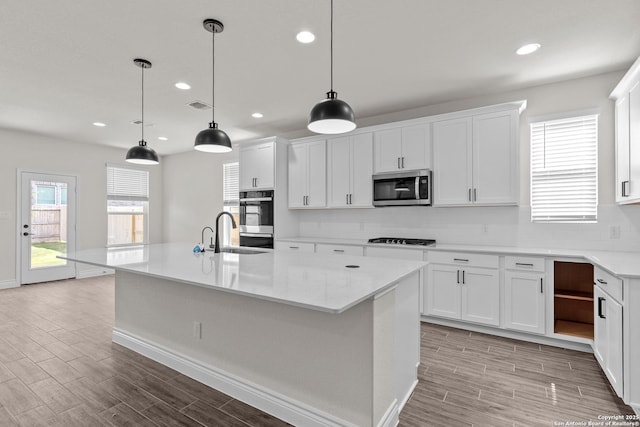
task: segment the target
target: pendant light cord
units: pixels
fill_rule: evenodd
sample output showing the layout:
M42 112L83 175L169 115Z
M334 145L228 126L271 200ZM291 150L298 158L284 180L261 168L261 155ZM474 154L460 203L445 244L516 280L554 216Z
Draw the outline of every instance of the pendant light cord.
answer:
M333 13L333 0L331 0L331 5L330 9L331 13L330 26L330 51L331 55L330 64L331 69L330 76L330 81L331 79L330 85L330 89L332 93L333 91Z
M142 139L141 137L141 142L144 142L144 74L145 64L143 63L141 67L141 71L142 75L141 80L142 80L141 85L141 133Z
M215 107L216 101L216 30L214 25L211 29L211 123L211 127L216 121L216 105Z

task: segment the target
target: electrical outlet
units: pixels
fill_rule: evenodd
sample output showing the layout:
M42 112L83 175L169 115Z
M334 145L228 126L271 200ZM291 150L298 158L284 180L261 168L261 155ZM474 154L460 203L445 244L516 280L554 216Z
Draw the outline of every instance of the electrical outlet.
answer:
M197 339L201 339L202 337L202 326L201 322L194 321L193 324L193 337Z
M609 238L612 239L619 239L620 237L620 226L618 225L613 225L609 227Z

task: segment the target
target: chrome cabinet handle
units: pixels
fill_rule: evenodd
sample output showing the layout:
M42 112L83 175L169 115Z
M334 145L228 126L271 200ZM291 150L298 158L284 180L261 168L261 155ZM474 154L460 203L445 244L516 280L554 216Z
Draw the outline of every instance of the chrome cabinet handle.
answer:
M344 253L345 251L341 249L334 249L333 252L340 253Z
M471 194L471 188L469 188L468 193L468 201L470 202L472 201Z
M453 261L458 262L469 262L469 260L467 259L454 258Z
M477 190L475 187L473 190L473 200L474 202L477 201Z
M457 270L457 284L460 284L460 270Z
M466 271L462 270L462 284L465 284L465 272Z
M628 188L630 181L626 180L628 181L622 181L622 192L621 196L624 197L629 197L629 193Z
M401 169L400 161L400 157L398 157L397 160L397 168L400 169Z
M401 157L401 165L403 169L405 168L404 159L404 157Z
M352 194L349 194L349 204L352 204Z
M518 266L533 267L534 265L535 264L529 263L522 263L516 262L515 265Z
M540 281L540 292L542 295L543 291L543 278L541 278Z

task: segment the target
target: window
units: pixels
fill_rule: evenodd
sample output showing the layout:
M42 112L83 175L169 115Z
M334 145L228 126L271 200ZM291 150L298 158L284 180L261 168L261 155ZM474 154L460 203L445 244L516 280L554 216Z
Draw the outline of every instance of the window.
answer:
M592 223L597 221L597 134L598 130L597 115L589 115L535 123L531 123L531 222L578 223Z
M36 184L36 204L41 205L56 205L56 187L53 185Z
M107 215L108 219L107 230L107 246L144 244L147 242L148 226L148 210L149 176L148 171L117 166L107 165Z
M223 200L224 210L232 214L238 226L239 226L239 163L237 162L223 164ZM224 226L228 226L231 231L230 235L224 232L221 244L224 246L239 246L239 228L233 229L231 227L230 221L226 218L224 220L229 222Z

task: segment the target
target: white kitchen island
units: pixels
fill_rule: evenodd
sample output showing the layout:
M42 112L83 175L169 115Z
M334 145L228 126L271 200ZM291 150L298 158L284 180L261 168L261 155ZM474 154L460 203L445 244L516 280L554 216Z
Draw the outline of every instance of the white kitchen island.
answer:
M296 425L313 426L394 426L417 381L419 358L419 296L422 262L273 251L252 255L208 252L194 255L190 244L158 244L132 249L99 249L80 251L68 256L69 260L115 269L115 323L113 341L173 368L188 376Z

